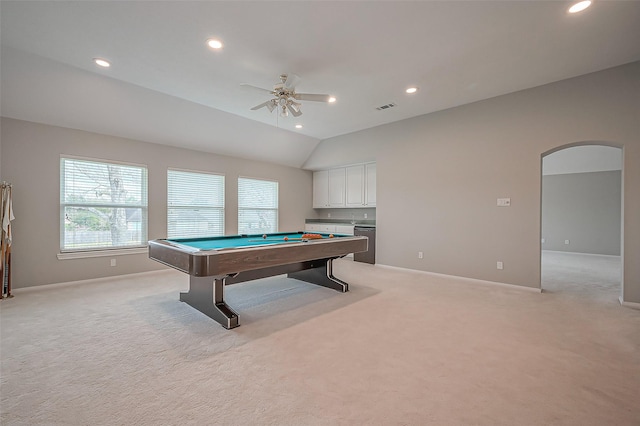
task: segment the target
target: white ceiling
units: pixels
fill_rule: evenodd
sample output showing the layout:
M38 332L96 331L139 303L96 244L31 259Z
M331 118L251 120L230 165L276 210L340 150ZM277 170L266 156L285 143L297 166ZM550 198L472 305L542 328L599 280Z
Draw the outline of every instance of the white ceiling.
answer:
M4 116L294 166L302 166L320 140L640 60L640 1L594 1L593 6L578 15L567 14L568 1L301 1L297 2L251 1L118 1L4 1L0 2L1 58L1 112ZM269 95L240 87L244 83L271 89L281 73L296 73L301 79L296 91L306 93L328 93L338 97L335 105L303 101L301 118L281 118L264 108L253 112L250 108L267 100ZM204 45L212 35L224 40L224 49L214 52ZM104 57L113 63L110 69L100 69L91 62L93 57ZM412 84L421 88L416 95L406 95L403 90ZM376 107L393 102L398 106L380 112ZM298 122L304 126L300 131L293 128Z

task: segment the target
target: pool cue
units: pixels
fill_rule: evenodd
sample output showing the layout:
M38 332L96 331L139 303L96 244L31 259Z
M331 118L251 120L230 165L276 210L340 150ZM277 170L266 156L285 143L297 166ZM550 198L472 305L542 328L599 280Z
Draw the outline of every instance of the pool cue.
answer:
M11 293L12 286L11 279L11 245L7 245L6 251L5 255L7 260L6 261L6 275L7 285L6 290L7 288L6 298L10 298L14 296Z
M1 233L2 240L0 243L0 256L1 260L0 269L0 284L1 286L0 299L4 298L7 293L5 287L5 276L6 272L5 263L5 251L4 230Z

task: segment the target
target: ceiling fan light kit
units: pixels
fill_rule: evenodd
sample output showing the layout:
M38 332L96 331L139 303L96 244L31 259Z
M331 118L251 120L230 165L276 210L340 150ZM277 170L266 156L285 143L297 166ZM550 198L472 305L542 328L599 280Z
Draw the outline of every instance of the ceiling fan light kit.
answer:
M321 94L295 93L295 86L299 83L300 79L296 74L282 74L280 77L281 82L274 85L273 90L265 89L247 84L242 84L242 86L250 88L271 94L274 98L253 107L251 110L257 110L266 107L271 112L278 108L282 117L288 117L289 113L295 117L302 115L301 107L301 103L295 101L335 102L335 98L329 95Z

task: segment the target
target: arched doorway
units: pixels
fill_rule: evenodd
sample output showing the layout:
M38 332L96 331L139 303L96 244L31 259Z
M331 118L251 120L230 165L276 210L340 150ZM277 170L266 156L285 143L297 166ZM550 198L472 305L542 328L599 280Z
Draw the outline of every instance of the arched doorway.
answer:
M617 303L622 291L622 246L623 224L622 217L623 195L623 148L615 144L596 142L581 142L562 146L541 154L541 289L545 292L560 293L597 302Z

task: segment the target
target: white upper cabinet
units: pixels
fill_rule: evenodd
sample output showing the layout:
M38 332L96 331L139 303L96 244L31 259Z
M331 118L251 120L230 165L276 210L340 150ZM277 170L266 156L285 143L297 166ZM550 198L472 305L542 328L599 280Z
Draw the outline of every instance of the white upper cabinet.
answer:
M344 167L339 169L333 169L329 170L328 180L329 188L329 207L345 207L345 171Z
M369 163L367 164L351 166L346 168L346 207L376 207L376 163Z
M313 173L313 208L329 208L329 186L328 173L327 169L322 171L318 171Z
M369 163L365 165L365 207L376 207L376 176L377 172L376 163Z
M346 207L363 207L365 204L365 169L364 165L354 165L346 168Z
M313 208L351 208L376 207L376 163L363 164L346 167L314 172L313 177Z

